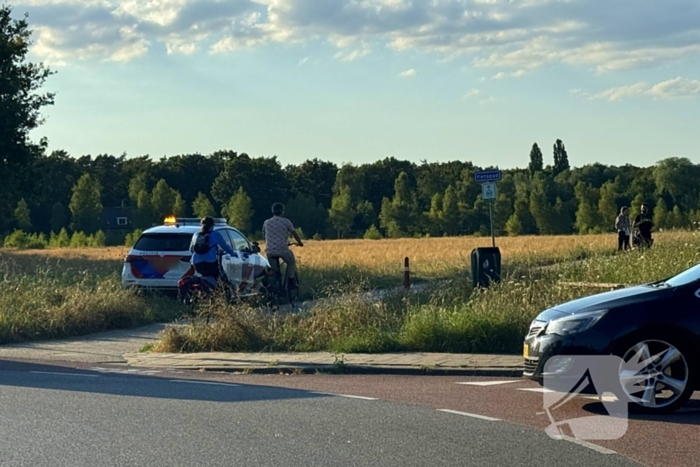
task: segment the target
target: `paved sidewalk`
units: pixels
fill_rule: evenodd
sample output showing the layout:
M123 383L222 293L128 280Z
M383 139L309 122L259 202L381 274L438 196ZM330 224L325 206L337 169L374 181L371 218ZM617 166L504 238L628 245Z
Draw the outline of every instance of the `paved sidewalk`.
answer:
M407 353L363 354L358 353L346 354L334 354L329 352L293 353L228 353L220 352L183 354L173 353L134 352L123 355L129 366L138 367L216 371L267 373L290 372L303 372L307 373L322 372L370 373L393 374L446 374L484 376L521 376L523 360L520 356L502 355L432 353L411 352Z
M0 358L118 364L141 368L262 373L301 372L307 373L326 372L397 374L444 374L483 376L520 376L522 372L522 357L515 355L460 354L411 352L407 353L367 354L335 354L327 352L297 353L255 353L165 353L139 352L145 345L157 341L159 332L169 325L155 324L137 329L112 331L68 339L5 345L0 346Z

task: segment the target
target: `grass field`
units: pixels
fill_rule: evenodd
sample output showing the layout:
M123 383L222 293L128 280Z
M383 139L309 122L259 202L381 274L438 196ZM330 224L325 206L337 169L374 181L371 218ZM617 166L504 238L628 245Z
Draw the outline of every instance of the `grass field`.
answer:
M403 279L404 258L409 257L412 280L417 281L460 277L470 273L470 253L475 247L491 246L491 238L459 237L444 238L365 240L306 241L303 248L294 248L307 297L322 295L325 288L339 282L343 284L365 282L370 288L382 288L400 285ZM614 252L616 238L612 235L593 235L589 236L535 236L497 238L497 245L501 251L504 271L514 273L536 266L547 265ZM11 255L35 261L54 260L77 266L90 263L101 266L101 276L121 270L121 263L128 250L125 246L108 248L59 249L13 251ZM661 239L683 237L687 233L662 235Z
M497 238L502 253L505 277L501 285L477 294L470 289L470 253L476 246L490 246L490 239L472 237L386 240L309 241L304 248L296 249L305 296L322 296L327 289L350 291L401 284L403 273L403 258L409 256L414 280L448 279L433 290L408 299L399 295L374 304L352 294L338 301L317 306L304 316L272 317L257 310L214 303L206 311L218 317L215 325L199 325L164 334L159 350L295 350L382 351L391 350L517 352L529 321L543 308L592 291L555 286L558 280L613 282L642 282L670 275L699 260L698 235L690 232L658 233L655 247L650 251L616 255L614 235L583 236ZM0 343L85 334L101 330L131 327L155 321L166 321L181 315L184 310L176 301L120 290L119 273L126 248L26 251L0 250Z

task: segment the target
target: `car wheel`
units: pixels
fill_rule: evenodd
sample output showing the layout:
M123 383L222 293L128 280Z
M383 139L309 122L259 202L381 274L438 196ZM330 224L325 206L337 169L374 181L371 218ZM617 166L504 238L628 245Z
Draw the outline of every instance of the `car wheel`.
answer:
M639 337L620 346L616 354L622 358L619 375L623 395L630 404L630 411L652 414L672 413L684 405L693 394L697 368L692 352L684 342L676 337L661 335Z

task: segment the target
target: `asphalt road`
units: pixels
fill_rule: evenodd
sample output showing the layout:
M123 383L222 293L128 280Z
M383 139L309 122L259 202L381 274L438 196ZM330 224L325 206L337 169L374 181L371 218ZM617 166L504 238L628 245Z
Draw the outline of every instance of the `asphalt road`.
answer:
M440 397L467 386L434 377L247 376L131 371L125 368L81 364L63 365L0 361L0 465L64 466L295 465L389 465L458 465L511 466L515 465L618 466L637 465L617 454L604 453L572 442L552 439L537 427L506 420L474 417L476 411L494 412L487 404L471 404L468 397ZM437 397L438 405L420 397ZM440 411L454 406L454 412ZM469 414L458 411L467 406Z

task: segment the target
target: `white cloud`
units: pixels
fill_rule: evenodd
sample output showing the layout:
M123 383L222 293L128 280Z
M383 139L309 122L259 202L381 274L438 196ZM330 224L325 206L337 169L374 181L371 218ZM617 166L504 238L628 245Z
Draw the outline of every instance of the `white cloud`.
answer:
M515 78L551 62L590 68L600 73L658 66L696 56L700 51L700 4L695 0L636 1L632 0L441 0L421 1L399 0L17 0L15 12L29 11L32 28L43 28L45 42L34 47L33 52L41 56L66 61L92 56L112 56L117 50L137 48L133 39L124 39L118 33L122 27L130 27L143 39L142 48L164 43L169 53L190 54L202 49L220 53L259 46L271 42L290 44L319 40L338 47L338 60L353 61L377 49L388 47L399 52L408 50L432 53L438 58L466 57L475 67L498 68ZM105 36L86 33L92 31L105 31Z
M370 50L367 48L360 48L362 49L349 50L351 51L342 50L338 52L333 57L342 61L350 62L354 61L359 58L363 57L370 53Z
M629 98L636 97L649 97L663 99L671 99L686 98L700 96L700 80L689 79L679 77L651 85L645 82L640 82L630 85L612 88L606 90L592 96L591 99L601 99L613 101L618 101ZM579 95L587 95L577 89Z
M700 80L694 80L678 77L673 79L662 82L655 85L649 90L648 94L653 96L665 98L678 98L700 96Z
M503 79L506 75L504 72L500 72L498 73L492 77L492 79L497 80Z
M464 94L464 98L469 99L478 96L481 92L479 89L474 88Z
M410 69L408 69L400 73L399 74L400 77L411 77L416 75L416 70L412 68Z

